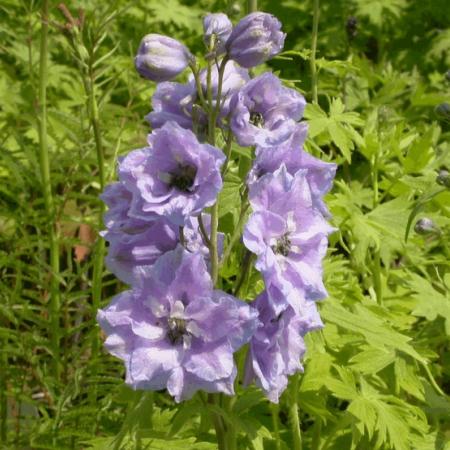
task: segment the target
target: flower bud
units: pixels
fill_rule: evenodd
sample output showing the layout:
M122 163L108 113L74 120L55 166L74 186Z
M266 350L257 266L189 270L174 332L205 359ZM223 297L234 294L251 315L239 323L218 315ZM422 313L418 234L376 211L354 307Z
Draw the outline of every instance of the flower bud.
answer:
M435 110L437 115L441 116L444 119L449 119L450 117L450 104L449 104L445 102L440 104L435 108Z
M431 219L427 218L423 218L419 220L415 224L414 228L415 232L420 235L427 235L439 233L439 229L437 226Z
M448 188L450 188L450 174L447 170L443 169L441 171L440 169L438 176L436 177L436 181L438 184Z
M225 45L232 32L232 24L226 14L220 13L210 14L205 16L203 20L204 36L204 42L208 49L210 48L212 35L214 35L214 46L213 51L216 55L225 53Z
M230 17L235 17L239 15L241 12L241 6L239 2L233 2L228 8L228 15L232 16Z
M135 66L140 75L153 81L159 82L171 80L186 69L190 62L193 61L193 56L183 44L176 40L166 36L155 34L148 34L141 41L135 61Z
M244 17L236 26L231 34L226 46L228 51L229 57L239 63L242 67L251 68L263 63L280 52L283 48L285 37L285 33L281 32L281 23L273 16L269 14L260 12L255 12Z

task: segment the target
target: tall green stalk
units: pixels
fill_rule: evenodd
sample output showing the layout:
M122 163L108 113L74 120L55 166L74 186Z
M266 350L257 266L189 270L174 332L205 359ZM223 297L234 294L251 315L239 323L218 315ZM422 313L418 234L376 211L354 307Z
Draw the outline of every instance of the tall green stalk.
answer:
M299 380L299 374L297 373L292 377L291 384L290 400L289 409L289 420L292 436L292 450L302 450L302 439L301 435L299 415L298 410L298 402Z
M3 350L0 355L0 441L6 449L7 439L8 403L8 399L6 394L7 384L7 357L6 352L7 351ZM6 338L2 343L4 349L6 348L7 340Z
M279 405L274 403L271 403L271 409L272 423L274 431L275 439L275 449L277 450L281 450L281 444L279 432Z
M319 13L320 13L319 6L319 0L314 0L313 7L313 16L312 39L312 45L310 62L311 66L311 83L312 99L314 103L318 104L318 90L317 86L318 80L316 63L316 59L317 41L318 35Z
M218 73L218 78L216 104L214 107L213 102L212 79L212 69L213 61L210 59L207 66L207 79L206 106L208 114L208 141L210 145L216 146L216 122L219 110L221 97L224 72L227 59L223 58ZM211 277L214 286L216 286L219 276L218 233L218 200L211 208L211 219L209 245L211 268ZM230 431L220 414L213 412L212 417L216 433L219 450L228 450L227 433L227 427L229 432ZM221 407L221 396L217 394L209 394L209 402L216 405L217 407ZM213 34L210 44L210 53L214 52L215 40ZM193 66L194 77L198 79L197 69ZM202 90L200 83L197 83L197 89Z
M94 135L97 159L100 189L103 191L105 186L104 153L101 135L97 100L95 90L95 79L91 61L87 86L88 86L88 98L90 119ZM92 303L93 317L95 317L96 313L99 308L102 295L102 278L104 265L105 247L105 243L103 238L98 238L95 246L94 255L93 275L92 284ZM94 362L94 367L96 367L95 361L100 347L99 337L96 332L93 336L92 347L92 359ZM101 228L103 224L104 204L102 201L99 208L99 227Z
M60 313L59 258L59 249L58 234L55 221L56 220L54 203L52 193L49 156L47 136L47 110L46 106L47 98L47 71L48 49L48 0L43 0L41 14L40 66L39 71L39 158L41 177L45 208L48 221L49 249L50 253L50 306L49 310L50 322L51 347L53 356L53 366L56 379L60 378L60 355L59 344L60 340L59 317Z

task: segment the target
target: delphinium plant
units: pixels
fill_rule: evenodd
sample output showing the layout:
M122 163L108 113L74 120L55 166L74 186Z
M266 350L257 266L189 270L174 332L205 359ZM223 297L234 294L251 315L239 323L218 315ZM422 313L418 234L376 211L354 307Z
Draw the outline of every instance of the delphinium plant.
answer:
M203 20L205 51L204 58L197 58L180 42L168 36L149 34L142 39L134 64L141 76L158 84L152 99L152 111L146 117L152 128L146 145L127 154L118 162L118 181L107 186L101 197L108 207L103 236L109 244L106 266L130 288L114 297L109 305L98 312L98 321L106 336L105 345L109 352L123 360L126 370L126 383L134 389L167 391L178 402L189 399L197 393L205 403L221 405L223 395L235 396L235 383L256 384L271 402L277 403L288 384L288 377L302 370L301 360L305 350L304 334L323 327L315 302L327 296L322 279L322 261L327 249L327 236L334 230L327 222L328 213L323 197L330 189L336 170L336 165L319 160L303 149L308 127L301 121L306 101L300 93L283 85L282 81L269 70L254 77L251 71L282 51L285 37L278 19L268 13L252 12L234 26L225 14L208 14ZM245 176L245 188L240 193L240 214L230 228L219 231L220 192L227 177ZM220 449L235 448L233 428L218 413L213 418ZM254 267L262 280L249 296L244 287ZM230 277L226 270L230 260L239 260L240 273ZM191 73L186 83L171 81L188 68ZM292 425L298 428L298 418Z

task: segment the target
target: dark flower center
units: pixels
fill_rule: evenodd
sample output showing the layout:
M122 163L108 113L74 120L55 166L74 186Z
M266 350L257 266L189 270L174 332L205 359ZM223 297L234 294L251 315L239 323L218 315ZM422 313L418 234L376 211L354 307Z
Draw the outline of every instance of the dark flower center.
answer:
M274 253L276 254L280 254L286 257L289 254L291 246L291 242L287 233L286 233L277 240L276 244L271 247Z
M174 173L170 173L171 176L169 185L183 192L190 192L194 182L196 176L197 170L195 166L189 165L179 165L178 170Z
M172 345L176 345L182 342L184 336L188 333L186 329L186 321L183 319L175 318L171 318L167 320L169 329L167 333L167 337Z
M254 111L250 113L250 123L257 127L262 128L264 125L264 118L262 114L258 112L254 112Z
M272 323L278 323L282 317L284 312L283 310L282 312L281 312L274 318L269 321Z

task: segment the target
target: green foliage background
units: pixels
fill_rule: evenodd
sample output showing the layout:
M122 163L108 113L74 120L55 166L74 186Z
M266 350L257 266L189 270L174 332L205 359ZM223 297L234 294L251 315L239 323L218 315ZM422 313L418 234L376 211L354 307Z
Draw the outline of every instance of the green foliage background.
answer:
M91 354L99 338L91 297L93 252L82 258L79 252L92 250L97 231L100 206L97 159L81 69L61 27L67 20L53 1L50 6L48 94L48 136L60 255L60 339L61 373L55 376L49 312L48 218L44 208L38 156L38 92L40 9L39 1L2 0L0 7L0 431L2 448L39 449L121 448L214 449L215 436L209 417L212 407L238 429L241 449L290 449L292 440L287 413L294 395L298 395L304 448L314 450L379 449L449 450L450 388L450 272L449 267L450 193L434 182L439 168L450 168L449 116L436 111L437 106L450 100L450 11L447 0L338 0L321 2L318 47L319 105L309 105L305 115L309 123L308 149L315 155L340 164L335 185L327 200L337 232L332 236L325 274L330 297L320 305L325 328L308 336L304 375L287 390L278 407L272 407L257 389L238 390L239 398L229 409L204 404L197 398L177 406L163 393L135 393L122 385L123 365L105 353ZM108 180L113 180L116 156L143 145L148 128L142 117L148 112L154 85L139 78L133 68L133 55L142 36L152 31L182 39L194 52L202 52L201 17L207 11L228 11L235 21L246 12L244 2L177 0L115 1L88 0L66 4L75 17L80 7L86 15L83 38L95 64L94 74L102 137L106 154ZM312 16L312 0L260 0L258 8L278 16L287 32L286 53L270 62L270 67L311 101L310 60ZM235 171L228 176L221 198L221 229L229 232L239 219L241 179L249 162L247 154L237 147L233 153ZM404 238L410 212L420 203L419 216L431 217L441 231L425 237L411 231L407 243ZM124 288L106 271L103 277L102 300L106 305L110 297ZM262 286L255 271L247 281L246 297L250 299ZM239 250L221 275L230 279L239 272ZM345 25L350 16L357 18L357 35L350 40Z

